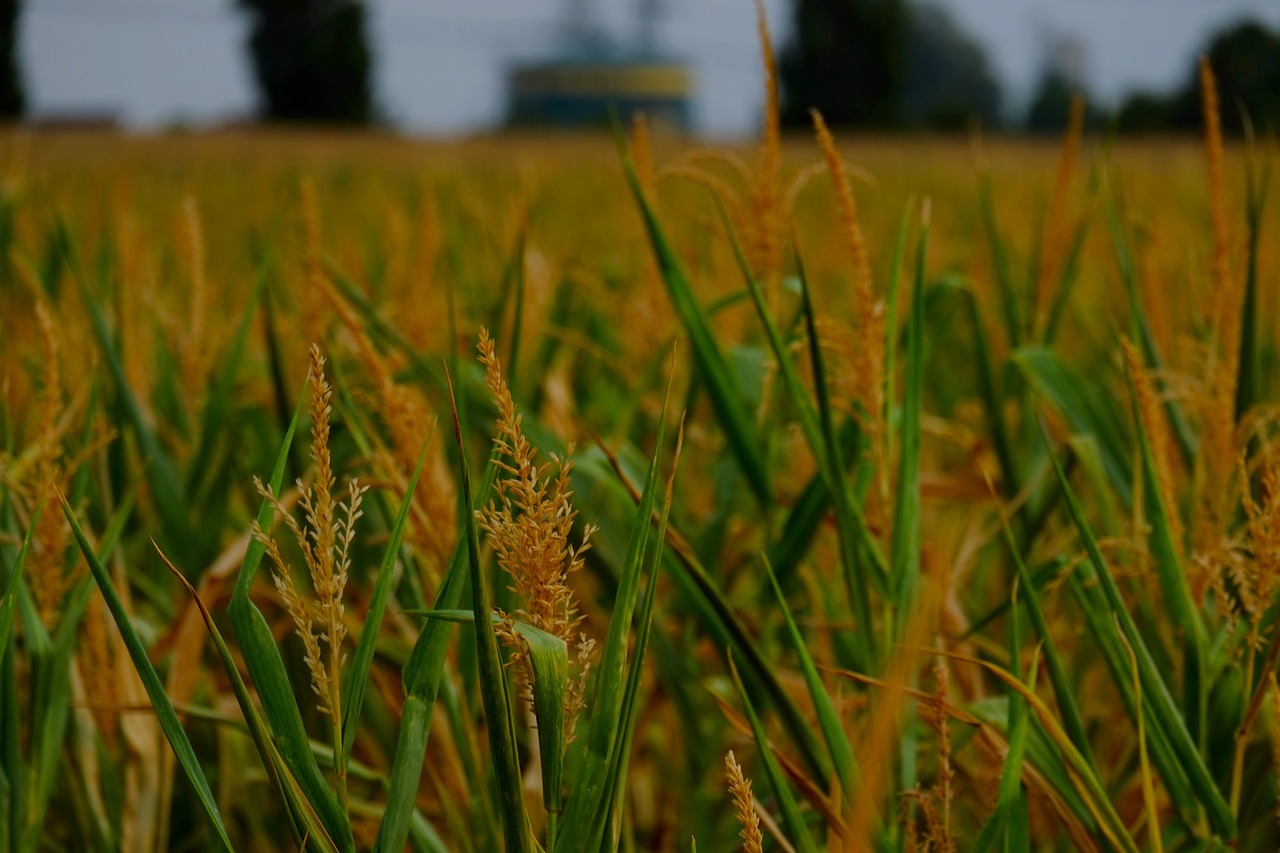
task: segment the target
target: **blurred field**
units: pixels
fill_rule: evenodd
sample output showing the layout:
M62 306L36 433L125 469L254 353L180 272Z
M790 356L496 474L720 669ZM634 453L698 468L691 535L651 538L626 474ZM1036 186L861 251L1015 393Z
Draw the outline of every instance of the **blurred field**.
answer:
M423 850L738 849L745 793L724 776L730 748L752 782L765 850L1276 849L1275 593L1280 586L1280 460L1273 445L1280 221L1266 214L1266 146L1229 145L1215 184L1200 140L1078 141L1006 139L840 137L860 238L811 138L786 139L773 172L770 145L695 150L677 139L631 140L655 225L648 231L611 137L524 137L441 142L325 133L135 136L7 133L0 140L0 565L0 850L394 849L391 837ZM350 475L371 487L349 553L341 710L319 706L287 596L250 531L263 503L253 480L284 472L272 493L290 510L295 476L311 486L327 442L340 498ZM540 499L573 518L538 534L563 547L592 531L581 572L557 569L584 621L532 622L537 593L515 594L493 514L469 525L460 464L480 489L502 399L474 356L484 326L540 463L575 444L575 467ZM576 631L597 643L573 741L545 704L525 707L515 681L543 689L544 670L516 677L532 652L510 636L516 621L537 626L570 675L551 695L573 697ZM332 434L315 434L313 342L323 350L332 396ZM189 592L166 570L160 551L195 585L228 647L221 660ZM476 628L468 579L482 578L505 624ZM682 413L683 442L664 549L657 543ZM302 551L279 524L274 535L310 599ZM132 660L99 590L117 603L145 660ZM137 680L148 659L171 706ZM494 635L513 665L495 671L486 650ZM456 545L471 532L483 546L472 567ZM190 740L174 759L167 718ZM548 791L548 766L563 763L563 790ZM467 448L454 441L450 379ZM744 246L739 260L716 197ZM462 626L421 615L449 609Z

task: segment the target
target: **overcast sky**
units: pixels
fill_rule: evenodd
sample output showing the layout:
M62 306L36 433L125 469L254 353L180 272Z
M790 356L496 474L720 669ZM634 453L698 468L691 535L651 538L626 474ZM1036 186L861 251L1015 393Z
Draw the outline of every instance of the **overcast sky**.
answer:
M23 4L19 47L31 109L36 115L88 110L113 112L132 126L153 126L179 120L197 123L242 117L254 111L255 95L244 48L247 26L233 0L27 0ZM503 71L512 60L544 57L554 50L566 0L369 0L378 101L400 127L431 133L458 133L481 129L500 120L504 106ZM1280 27L1280 0L933 0L947 9L989 51L1011 105L1023 103L1039 72L1048 33L1080 38L1088 51L1087 79L1097 99L1110 103L1133 87L1168 87L1182 78L1209 31L1248 14ZM719 135L750 133L760 112L760 78L752 0L668 0L660 31L663 48L693 60L696 79L695 121L702 132ZM633 0L595 0L599 18L616 34L624 37L634 29ZM790 0L764 0L779 44L788 29Z

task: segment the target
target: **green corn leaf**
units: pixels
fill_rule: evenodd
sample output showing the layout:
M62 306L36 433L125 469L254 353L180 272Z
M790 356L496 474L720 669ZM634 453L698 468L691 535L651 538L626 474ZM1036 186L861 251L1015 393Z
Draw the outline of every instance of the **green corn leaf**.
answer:
M1073 783L1087 800L1089 810L1097 819L1099 828L1112 845L1128 853L1137 853L1138 849L1125 825L1116 811L1110 795L1096 773L1085 758L1074 746L1048 707L1028 685L1008 671L990 662L955 652L939 652L949 657L982 667L1018 694L1034 714L1070 770Z
M877 558L882 581L885 571L878 544L869 533L865 522L849 494L840 440L836 436L813 308L804 268L796 258L805 318L809 331L810 351L818 400L817 410L809 398L788 350L766 305L762 288L752 272L727 211L717 197L719 212L758 315L764 328L785 386L791 398L823 481L835 507L844 574L858 621L858 629L864 657L859 663L865 666L875 655L875 638L871 622L868 596L869 580L858 557L858 543Z
M618 850L620 843L621 820L620 815L635 732L636 720L641 702L640 694L644 672L644 664L650 639L660 568L663 559L674 485L683 438L684 425L682 420L673 467L667 482L667 488L660 519L656 528L653 562L645 595L637 615L639 625L633 647L622 710L620 744L611 757L609 773L613 780L608 790L612 791L612 799L606 812L608 823L605 832L604 844L607 849Z
M1215 831L1229 838L1235 835L1235 819L1224 797L1214 781L1170 693L1167 685L1129 613L1079 501L1066 478L1056 454L1049 452L1071 515L1088 554L1101 594L1137 659L1143 693L1143 704L1151 709L1153 727L1166 737L1180 765ZM1117 660L1113 674L1119 673L1118 681L1126 680L1123 674L1129 671L1126 651L1111 648L1108 656L1124 655L1124 660ZM1041 424L1046 446L1050 439Z
M844 726L827 692L775 576L766 557L764 564L779 610L783 615L787 628L788 636L801 664L801 670L841 787L841 795L850 803L858 781L858 769L852 746L845 731Z
M1160 727L1148 702L1139 703L1131 677L1127 671L1117 668L1128 661L1125 640L1115 619L1111 617L1106 597L1093 580L1091 569L1078 570L1067 577L1071 590L1083 610L1090 635L1098 645L1126 710L1135 725L1140 711L1146 715L1144 719L1150 755L1161 776L1181 823L1191 832L1201 831L1204 821L1204 811L1164 729Z
M1137 378L1130 375L1128 379L1139 443L1147 521L1149 526L1148 542L1165 603L1174 624L1182 636L1184 655L1184 704L1187 725L1197 744L1205 744L1209 680L1207 669L1207 640L1205 627L1189 586L1170 517L1177 509L1167 505L1157 474L1154 454L1140 414L1136 385Z
M34 510L19 552L14 563L10 568L6 587L0 599L0 657L6 654L19 599L19 591L22 585L22 572L36 526L43 509L43 503Z
M1024 849L1011 844L1009 819L1023 794L1022 785L1022 769L1028 738L1028 709L1025 701L1016 693L1009 696L1007 735L1008 747L998 789L996 806L991 817L981 830L973 846L972 853L988 853L1003 837L1006 851ZM1018 610L1016 606L1011 610L1009 638L1011 673L1014 677L1020 677L1019 659L1022 647ZM1027 684L1036 684L1034 667L1027 679Z
M231 421L236 378L243 358L252 324L265 283L265 274L261 272L253 284L250 297L235 331L223 366L210 390L201 419L201 431L196 451L188 468L189 473L185 493L190 496L196 493L197 481L215 467L212 463L219 438L227 434Z
M459 453L461 487L464 497L464 525L472 590L480 682L490 748L490 756L497 782L506 849L511 853L527 853L532 845L523 804L521 776L516 751L512 706L492 619L491 599L480 564L480 547L466 451L455 401L452 407L456 440Z
M257 690L264 714L274 735L274 742L290 773L310 805L320 817L329 836L342 852L354 850L354 840L348 818L321 771L312 752L292 686L273 633L264 616L249 597L253 582L265 552L263 544L253 538L245 554L227 611L232 630L241 648L245 665ZM273 494L279 494L302 410L301 399L290 422L274 465L269 484ZM274 513L272 506L264 500L257 516L258 526L265 531L271 529Z
M1265 165L1258 167L1259 155L1252 125L1246 114L1245 177L1246 190L1245 215L1247 234L1247 254L1245 268L1245 291L1241 309L1241 323L1239 369L1237 380L1236 419L1240 420L1251 407L1262 399L1263 392L1264 364L1261 359L1258 300L1259 280L1258 272L1260 248L1271 177L1273 160L1267 159Z
M779 680L775 665L756 641L709 571L672 524L665 561L668 572L686 602L696 611L705 629L720 648L732 646L743 669L744 678L753 686L765 691L814 779L826 784L830 771L820 742L787 688ZM593 477L593 483L607 491L618 487L617 479L627 477L621 472L606 481L594 465L576 468L580 474ZM640 494L631 493L632 503L639 503ZM628 480L623 492L633 492ZM604 549L592 548L598 555ZM630 516L633 527L637 516Z
M0 797L4 798L0 806L0 836L4 850L20 851L24 849L23 842L27 800L27 775L23 767L20 749L21 739L19 726L21 713L16 668L16 655L9 642L23 586L23 569L37 521L43 508L41 504L33 514L19 552L9 569L5 589L0 601L0 784Z
M89 573L74 584L64 601L62 612L52 636L47 632L32 601L26 583L18 590L25 628L30 683L36 686L26 711L31 724L28 765L30 771L13 792L22 802L15 801L14 813L24 816L14 827L24 835L13 849L34 851L40 845L46 823L53 815L49 807L61 779L65 778L66 764L64 744L71 708L71 663L81 636L78 626L95 587L94 577ZM131 512L141 481L135 481L109 520L98 545L99 562L105 561L116 545Z
M632 527L627 551L604 646L594 670L596 674L588 704L591 709L590 723L578 782L568 798L562 832L556 844L556 853L595 853L601 845L611 802L615 793L613 772L624 722L627 676L626 660L628 639L639 594L639 585L645 554L649 545L651 521L658 489L658 467L666 426L665 405L654 441L655 445Z
M884 409L881 423L890 424L896 399L896 363L899 340L898 305L901 289L902 269L905 263L912 216L914 208L913 202L905 205L900 217L890 269L885 314L884 343ZM890 429L884 429L884 459L894 459L894 432Z
M818 848L801 814L795 797L769 745L767 733L747 694L730 653L729 660L730 673L755 737L758 752L767 777L778 801L784 821L798 853L817 853Z
M413 810L419 785L432 716L441 685L450 633L450 623L442 620L431 620L424 627L402 672L402 681L406 695L388 789L388 800L375 845L375 851L402 851L411 828ZM467 578L467 537L460 537L435 598L434 609L451 610L459 604ZM499 469L491 461L487 467L474 503L485 505Z
M1091 435L1097 441L1102 464L1112 488L1126 507L1132 503L1132 470L1127 438L1118 425L1125 422L1117 401L1104 392L1100 384L1088 381L1074 370L1057 354L1042 348L1030 346L1013 353L1011 360L1032 388L1064 417L1074 431Z
M1013 280L1010 261L996 213L995 195L989 171L983 170L979 177L979 201L981 213L987 235L1007 338L1011 350L1021 343L1022 326L1020 301Z
M150 700L158 721L172 747L180 765L195 791L197 798L208 821L212 842L216 848L232 853L233 849L215 800L198 759L165 692L161 681L150 661L147 652L117 594L109 573L101 563L87 539L70 506L64 501L62 507L77 543L100 589Z
M291 775L279 751L272 740L269 730L253 702L252 696L227 645L210 612L195 589L169 560L161 554L163 560L171 572L183 585L196 604L229 681L250 735L267 771L268 779L288 811L295 840L301 842L305 839L309 847L324 853L337 853L338 849L329 836L318 816Z
M819 466L819 471L812 476L789 511L783 524L781 535L769 550L769 560L774 567L780 583L786 588L794 576L831 508L831 493L826 484L828 474L825 466ZM856 459L863 436L855 418L850 417L845 420L840 429L839 439L841 446L840 456L850 468Z
M419 811L415 810L413 813L410 828L410 840L418 853L454 853L445 843L435 829Z
M374 652L391 588L396 559L399 552L418 481L422 470L430 440L429 436L421 451L386 546L355 653L348 671L346 682L343 723L343 762L348 762L358 728Z
M21 735L19 728L19 693L15 656L10 648L0 655L0 848L6 852L19 850L21 842L21 822L18 818L23 812L25 801L25 783L20 751Z
M705 312L698 302L678 256L671 246L646 197L629 154L619 138L619 152L625 174L641 213L660 270L675 309L689 337L700 378L707 390L732 452L740 465L744 476L762 507L770 505L773 499L764 454L764 444L758 435L748 407L709 325Z
M1081 713L1075 700L1075 692L1060 654L1054 641L1040 599L1040 588L1025 564L1011 530L1007 524L1002 524L1007 546L1017 572L1017 591L1024 602L1033 627L1040 638L1046 666L1065 730L1071 741L1092 767L1096 767ZM1011 607L1011 621L1017 622L1017 607Z
M565 743L565 703L568 687L568 646L561 638L520 620L513 620L512 624L516 633L525 640L534 677L533 689L534 709L538 722L538 735L541 754L544 804L550 814L559 814ZM432 620L475 625L475 612L463 610L411 610L401 611L407 615L419 615ZM495 613L490 616L493 625L504 625L504 620Z
M925 265L928 241L927 214L918 241L915 274L907 332L907 360L901 426L899 468L894 509L894 525L891 542L890 582L899 632L906 629L906 613L911 612L920 570L921 508L920 483L920 455L922 440L922 415L924 386L925 284Z
M822 446L827 451L818 464L825 464L828 470L829 487L835 505L843 575L856 623L855 629L858 642L856 665L870 671L878 670L878 644L871 614L871 594L874 579L878 579L881 592L891 583L890 570L880 550L879 544L871 535L860 508L849 493L848 485L843 475L844 465L840 455L840 445L835 433L834 418L826 377L825 361L817 328L817 320L802 261L797 251L795 261L801 286L802 308L808 332L810 361L813 372L822 433ZM869 576L859 556L859 549L868 555L878 571Z
M1075 284L1078 278L1079 262L1083 247L1087 238L1091 222L1089 218L1083 218L1077 226L1075 230L1061 269L1048 313L1042 340L1044 346L1050 346L1055 339Z
M982 398L992 442L1001 471L1001 491L1007 500L1018 494L1021 489L1022 479L1013 450L1013 445L1004 414L1004 394L999 382L996 367L991 353L978 299L970 283L966 282L959 290L971 325L976 358L979 389Z
M1146 363L1161 376L1165 373L1165 365L1157 346L1143 305L1137 271L1114 197L1110 191L1109 184L1104 184L1103 207L1112 238L1117 264L1129 301L1131 320ZM1194 467L1198 441L1186 417L1176 400L1170 394L1165 407L1173 427L1176 440L1185 464ZM1161 379L1161 392L1165 393L1167 389Z
M164 449L154 431L143 416L142 410L124 373L123 367L98 303L81 279L81 301L86 310L105 361L116 386L117 393L146 463L147 472L154 494L154 504L173 543L185 552L198 538L184 509L183 486L172 459Z

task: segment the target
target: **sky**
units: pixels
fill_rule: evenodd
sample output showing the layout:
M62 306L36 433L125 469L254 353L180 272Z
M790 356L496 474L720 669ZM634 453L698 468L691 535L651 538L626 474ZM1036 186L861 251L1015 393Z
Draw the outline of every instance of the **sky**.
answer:
M19 50L31 112L38 116L91 112L113 114L132 127L149 128L175 123L202 124L244 118L254 113L256 95L245 48L248 24L233 0L26 0L21 7ZM500 122L505 105L504 74L513 61L544 58L554 53L569 0L366 0L375 62L375 87L380 108L399 128L418 133L453 136L482 130ZM1081 40L1087 52L1086 82L1096 100L1109 105L1134 88L1169 88L1184 78L1197 52L1214 29L1250 14L1280 29L1280 0L931 0L945 9L988 51L1013 110L1026 101L1041 69L1047 42L1061 35ZM759 119L762 86L753 0L667 0L658 38L665 51L691 59L695 77L694 119L697 131L714 137L751 134ZM592 0L598 21L621 39L635 32L634 0ZM776 43L781 45L788 32L790 0L764 0Z

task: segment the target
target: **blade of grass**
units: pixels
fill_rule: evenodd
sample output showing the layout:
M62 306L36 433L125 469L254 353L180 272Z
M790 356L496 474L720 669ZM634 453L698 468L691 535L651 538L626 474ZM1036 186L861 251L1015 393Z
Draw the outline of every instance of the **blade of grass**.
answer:
M1059 276L1048 314L1041 344L1047 347L1051 345L1055 339L1072 292L1078 277L1079 262L1090 228L1091 220L1083 217L1075 230Z
M401 851L409 834L434 708L441 686L450 634L450 623L432 619L422 630L402 671L402 682L406 695L388 789L388 799L374 847L375 851ZM434 609L451 610L459 604L467 579L467 540L465 536L459 539L433 604ZM485 505L498 470L491 459L472 504Z
M767 692L783 724L798 748L811 775L825 785L830 772L819 741L803 714L779 678L771 661L752 637L746 626L687 540L672 525L667 532L667 569L684 597L698 613L708 631L720 646L732 645L753 686L759 686ZM640 504L642 495L630 480L614 454L602 448L618 479L634 503Z
M1183 640L1184 706L1187 726L1197 743L1203 747L1206 741L1209 680L1207 669L1207 640L1205 627L1192 594L1182 562L1170 515L1177 509L1167 505L1157 472L1155 456L1143 422L1138 396L1137 377L1126 371L1139 445L1147 523L1149 527L1148 542L1166 606Z
M196 533L184 511L183 486L172 459L161 445L155 432L147 422L133 390L130 386L98 302L89 291L81 275L81 300L90 319L94 333L115 385L119 399L146 463L147 474L154 492L154 504L174 545L186 553L196 539Z
M1066 577L1072 592L1084 614L1089 634L1097 645L1130 719L1136 723L1138 711L1144 711L1149 748L1179 819L1185 829L1193 835L1204 831L1204 812L1166 732L1156 724L1151 704L1145 702L1140 710L1128 671L1124 640L1110 612L1105 596L1094 581L1090 566L1081 566Z
M1000 465L1002 493L1007 500L1021 492L1022 478L1014 455L1013 446L1005 418L1004 396L992 357L977 295L973 291L971 284L966 281L959 291L965 304L972 331L977 367L979 390L982 397L993 447Z
M22 572L38 520L43 510L43 504L39 504L33 512L19 552L9 571L8 581L0 601L0 657L8 651L8 643L14 622L19 596L19 591L22 585Z
M1166 736L1202 807L1207 813L1214 830L1229 838L1235 835L1235 820L1228 805L1201 756L1183 718L1179 713L1167 686L1129 613L1087 519L1083 508L1066 478L1056 455L1050 450L1049 456L1054 465L1069 511L1088 554L1098 583L1107 605L1118 621L1122 635L1132 648L1138 660L1145 700L1150 702L1154 721ZM1046 428L1041 424L1042 436L1047 448L1050 444ZM1119 672L1127 672L1127 667L1122 664Z
M1166 368L1158 348L1143 306L1137 271L1115 200L1108 183L1104 182L1102 196L1104 213L1111 234L1118 268L1129 299L1131 322L1136 328L1136 333L1146 364L1158 375L1163 376ZM1184 462L1189 467L1194 468L1198 440L1181 408L1168 390L1165 382L1160 380L1160 392L1167 397L1165 407L1173 427L1176 440Z
M291 775L272 739L266 725L254 704L248 687L241 676L235 661L210 612L192 585L153 542L154 546L169 570L182 584L195 602L229 680L249 733L262 759L270 782L288 811L296 841L306 843L322 851L337 853L338 848L329 837L319 817L302 794L301 790Z
M769 558L782 585L788 587L831 508L831 493L826 484L828 474L825 466L819 466L819 471L814 474L801 492L784 521L781 535L769 550ZM855 467L862 435L856 419L849 416L840 428L841 458L845 460L847 470Z
M817 853L818 848L800 812L797 802L769 745L767 733L744 687L733 659L733 654L729 650L728 655L730 674L750 723L765 772L776 797L786 825L799 853Z
M872 580L859 557L859 545L872 559L872 565L880 568L881 589L892 585L891 574L878 545L870 534L860 509L850 495L835 429L824 360L817 328L817 320L801 257L797 249L794 260L801 289L802 309L808 333L810 358L816 392L825 458L818 457L828 470L829 487L836 508L837 524L844 581L856 622L855 629L858 642L856 665L869 671L879 671L878 643L871 613Z
M189 474L185 489L188 495L194 494L198 480L208 474L218 438L226 434L231 416L236 377L241 364L252 323L265 283L265 275L260 272L252 287L249 299L235 332L222 369L210 390L201 421L201 431L197 449L188 468Z
M1119 426L1125 421L1118 402L1106 393L1100 383L1087 381L1068 365L1058 354L1039 347L1027 346L1012 354L1011 361L1023 375L1030 387L1053 405L1075 432L1091 434L1096 439L1104 469L1113 489L1126 507L1132 504L1132 470L1128 448L1130 444Z
M426 457L431 436L427 437L411 477L382 559L372 595L365 616L363 628L346 679L342 742L343 750L341 761L348 762L358 728L371 666L394 575L394 570L417 485Z
M928 651L980 667L993 675L1017 693L1035 714L1067 763L1099 826L1111 844L1127 853L1138 853L1138 848L1130 835L1126 826L1116 811L1110 795L1088 762L1074 746L1048 707L1030 687L1006 670L990 662L957 652L933 649Z
M590 724L578 782L568 798L562 832L556 846L556 853L593 853L600 848L610 805L616 789L613 774L615 755L620 745L626 696L626 659L628 639L636 607L645 554L649 545L651 525L658 488L658 468L666 427L666 407L664 403L654 440L654 447L633 524L603 650L595 669L596 675L589 701L591 712ZM667 397L669 403L671 381L669 377ZM660 554L662 543L656 543Z
M502 315L511 300L514 304L509 338L510 344L506 361L509 384L513 394L519 384L520 348L523 326L526 285L525 276L525 258L529 227L529 219L527 215L522 218L518 229L514 248L503 272L501 289L502 295L497 311L489 328L502 329Z
M1262 399L1264 368L1261 358L1258 309L1258 261L1273 162L1270 158L1261 169L1258 164L1259 154L1251 119L1242 108L1246 136L1245 161L1247 252L1245 267L1245 290L1241 311L1241 332L1236 404L1236 420L1240 420L1251 407Z
M905 264L911 220L915 204L910 200L905 206L900 217L890 269L886 305L884 336L884 410L881 414L883 424L887 425L893 422L892 416L896 398L896 363L899 340L898 305L901 289L902 268ZM891 460L895 457L893 429L884 429L884 459Z
M897 631L905 630L916 592L920 570L921 503L920 486L920 455L922 440L922 416L924 381L923 355L925 344L925 268L929 231L929 202L926 198L917 247L915 273L907 331L907 359L901 424L900 453L891 548L890 587L894 604L893 613L901 617Z
M891 541L890 598L894 606L886 615L887 635L898 642L906 641L911 627L907 616L914 612L921 572L921 518L922 506L920 485L926 320L925 301L926 282L925 274L930 227L931 203L927 197L922 204L921 226L917 242L914 276L907 327L906 379L903 391L899 461ZM901 707L899 726L898 777L894 782L900 790L912 790L916 785L918 755L915 700L905 699ZM917 676L913 671L907 677L913 685Z
M191 784L207 820L213 845L217 849L233 853L233 849L216 802L199 761L164 690L163 685L149 659L147 650L134 628L117 594L109 573L99 561L69 504L63 500L62 508L77 543L99 587L151 702L159 723L171 745L180 765Z
M641 213L659 268L675 309L689 337L700 378L705 385L732 452L760 505L767 508L773 500L764 454L764 444L758 435L748 407L709 325L705 312L697 300L679 257L671 246L649 203L620 130L617 135L619 154L625 175Z
M1136 655L1131 647L1126 643L1125 648L1129 656L1132 668L1131 673L1132 681L1139 706L1137 735L1139 754L1139 762L1144 804L1146 810L1148 838L1154 853L1163 853L1162 834L1162 823L1159 817L1158 805L1148 757L1147 742L1141 711L1142 691L1140 674Z
M1066 668L1050 630L1040 599L1038 578L1033 576L1026 565L1002 504L997 501L997 510L1008 551L1015 567L1016 575L1010 609L1011 631L1016 627L1017 613L1017 593L1021 592L1032 626L1040 638L1041 648L1067 736L1089 764L1096 769L1096 765L1083 721ZM988 480L988 485L994 496L994 486ZM1055 564L1051 564L1052 573L1057 573ZM1013 675L1021 676L1015 667Z
M9 568L7 584L0 600L0 797L4 797L0 809L0 841L4 841L4 850L20 851L26 799L26 775L22 766L20 746L21 741L19 695L16 667L16 655L9 642L19 599L23 569L37 522L44 506L40 505L34 511L17 557Z
M671 470L667 480L664 500L653 548L653 559L645 594L637 614L639 624L633 647L621 713L621 731L619 745L611 758L609 773L613 781L607 788L613 793L605 811L607 822L603 841L609 849L618 850L620 842L622 804L624 800L624 787L628 778L629 760L633 744L646 657L651 634L652 622L661 565L665 551L665 543L676 477L683 449L685 420L683 414L679 426Z
M788 636L800 662L801 670L841 787L841 795L848 799L854 792L858 777L858 768L852 747L841 720L821 679L767 558L762 554L764 566L779 609L785 620Z
M816 330L816 320L802 263L797 255L798 280L803 300L803 314L807 321L810 354L818 397L817 412L803 386L789 352L767 308L761 287L751 271L727 211L717 197L720 214L759 316L764 327L785 385L800 418L802 429L818 464L818 472L784 527L784 538L776 546L789 576L825 514L829 501L835 504L842 565L850 598L859 616L858 624L863 654L874 654L875 641L867 598L868 579L858 558L860 545L870 557L875 574L871 578L883 590L888 572L887 563L858 506L849 493L849 487L843 473L846 469L846 441L856 448L859 435L856 422L850 418L837 440L834 429L823 360Z
M979 202L982 219L987 234L993 269L1000 298L1000 305L1009 347L1014 350L1021 342L1022 324L1018 296L1013 281L1009 256L999 224L991 175L989 169L981 169L979 176Z
M523 621L513 620L514 630L526 641L534 674L533 695L542 765L543 801L548 813L558 815L560 811L565 745L565 700L568 688L568 648L563 639ZM424 616L431 620L473 625L477 616L473 611L448 609L444 610L404 610L403 614ZM495 613L490 616L494 625L504 624L504 620Z
M263 544L255 538L251 540L244 557L227 611L232 630L241 648L245 665L257 690L264 714L275 736L275 744L306 799L319 815L328 833L340 850L349 851L355 848L349 821L318 765L312 752L299 709L277 642L265 618L250 597L254 579L265 552ZM269 483L273 494L279 494L305 399L303 395L290 421L274 465ZM257 515L257 524L264 531L271 529L275 509L264 499Z
M0 839L6 852L20 850L22 822L19 817L24 813L26 786L20 748L21 742L19 696L16 661L16 655L12 648L6 648L0 655L0 797L4 798L0 806Z
M987 823L981 829L974 843L972 853L987 853L1003 838L1006 846L1002 849L1015 850L1022 849L1012 845L1010 818L1022 794L1022 766L1026 750L1028 731L1028 707L1020 695L1010 695L1007 730L1008 747L998 788L996 807ZM1020 658L1022 647L1019 612L1017 606L1017 585L1015 582L1012 594L1014 604L1010 612L1009 629L1010 675L1020 679ZM1027 677L1027 684L1035 684L1035 666Z
M456 403L450 382L452 411L459 457L464 516L463 525L466 538L472 595L481 690L493 768L498 788L506 850L516 853L526 853L533 848L523 804L521 777L515 742L511 701L491 615L491 601L480 563L480 547L465 446Z

